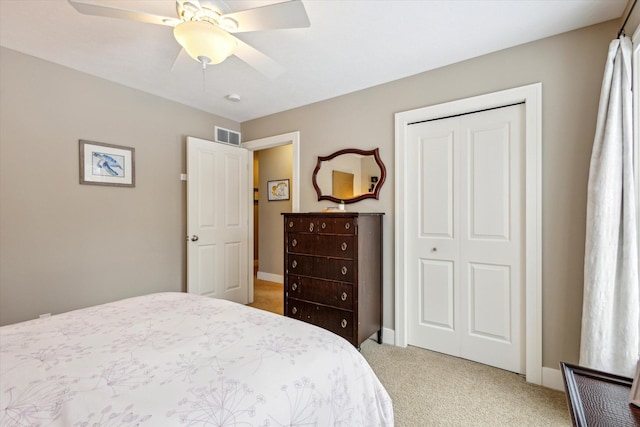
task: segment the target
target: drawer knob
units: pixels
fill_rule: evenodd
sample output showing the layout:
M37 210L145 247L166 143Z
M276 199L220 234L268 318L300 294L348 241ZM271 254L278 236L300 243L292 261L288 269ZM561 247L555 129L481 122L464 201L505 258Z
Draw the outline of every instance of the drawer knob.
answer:
M341 295L341 299L342 301L346 301L347 297L348 296L346 292L343 292Z
M326 224L324 221L321 225L321 228L324 229L326 228Z
M341 270L342 275L346 275L348 270L346 266L343 266Z
M348 229L346 230L350 229L350 223L346 223L344 227L346 228L344 229Z
M293 260L292 263L292 268L296 268L298 264L296 260Z
M292 240L292 246L295 247L296 247L298 242L297 241L295 238Z
M295 291L296 291L298 287L297 283L294 282L292 285L292 290Z
M346 328L347 326L347 320L345 319L344 318L341 322L341 326L342 328Z
M313 232L314 228L314 224L313 222L309 224L309 231L312 232Z
M292 314L297 314L297 310L298 311L296 307L293 307L292 310Z
M341 249L342 251L346 251L346 250L348 246L346 242L343 242L341 245Z
M291 229L292 228L294 224L293 221L290 221L288 225Z

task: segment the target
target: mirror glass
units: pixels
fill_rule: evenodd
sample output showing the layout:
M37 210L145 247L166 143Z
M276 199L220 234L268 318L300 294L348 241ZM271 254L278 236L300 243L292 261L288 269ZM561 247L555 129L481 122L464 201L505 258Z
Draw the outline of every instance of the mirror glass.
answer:
M378 199L378 195L386 176L386 170L379 156L378 149L372 150L345 149L324 157L319 157L313 176L313 183L318 195L318 200L330 200L336 202L352 203L367 198L373 198Z

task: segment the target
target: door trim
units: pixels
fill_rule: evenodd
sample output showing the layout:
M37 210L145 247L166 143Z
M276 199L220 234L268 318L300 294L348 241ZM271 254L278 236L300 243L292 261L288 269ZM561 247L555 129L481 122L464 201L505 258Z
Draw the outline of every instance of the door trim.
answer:
M407 128L409 123L474 112L483 109L498 107L520 102L525 102L525 245L524 249L525 289L525 369L527 382L542 385L542 327L541 238L541 147L542 129L541 125L542 87L541 82L520 87L402 112L395 114L395 210L394 228L396 238L395 245L395 344L402 347L407 347L407 292L406 227L406 211L412 201L405 197L406 182L410 179L405 172L405 147L407 143Z
M252 197L248 202L253 206L253 151L261 150L285 145L292 144L292 182L290 188L290 193L292 212L299 212L300 206L300 132L296 131L253 140L241 143L241 147L248 150L250 153L248 177L248 183ZM248 258L252 260L251 264L253 267L254 241L254 233L253 226L249 226ZM249 304L254 301L254 290L253 273L249 274L248 293ZM249 211L248 223L253 225L254 217L252 207ZM254 271L252 266L251 271Z

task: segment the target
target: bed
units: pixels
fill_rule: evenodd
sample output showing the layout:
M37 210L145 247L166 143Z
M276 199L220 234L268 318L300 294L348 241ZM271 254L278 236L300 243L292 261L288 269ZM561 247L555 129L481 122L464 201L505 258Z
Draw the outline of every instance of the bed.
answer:
M365 360L355 348L339 336L320 328L292 319L231 302L182 293L158 293L119 301L30 321L0 327L0 426L263 426L301 425L334 426L393 426L393 413L391 399Z

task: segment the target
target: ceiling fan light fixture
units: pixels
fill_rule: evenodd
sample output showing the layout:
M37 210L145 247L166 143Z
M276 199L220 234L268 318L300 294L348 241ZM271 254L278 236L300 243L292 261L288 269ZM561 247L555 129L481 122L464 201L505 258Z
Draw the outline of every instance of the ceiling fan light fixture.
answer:
M224 31L213 24L206 21L188 21L178 24L174 29L174 36L179 43L193 59L204 64L218 64L222 62L235 51L237 44L233 36Z

